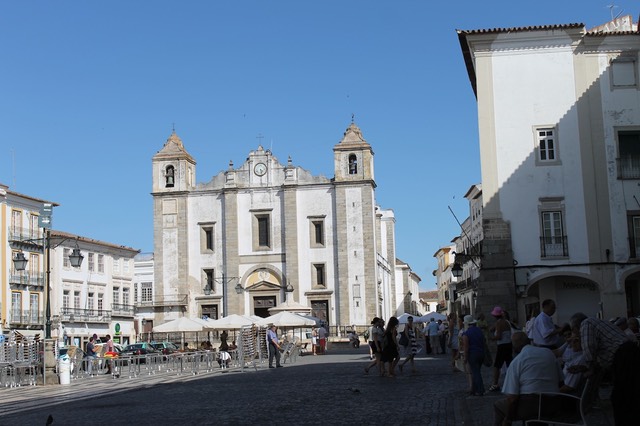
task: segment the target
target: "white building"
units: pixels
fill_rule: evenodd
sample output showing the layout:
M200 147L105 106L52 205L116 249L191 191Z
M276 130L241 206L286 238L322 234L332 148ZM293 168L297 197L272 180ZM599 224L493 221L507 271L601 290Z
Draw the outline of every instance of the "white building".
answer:
M45 205L50 205L49 215L58 204L17 193L4 186L0 186L0 233L2 245L1 305L0 312L3 330L15 330L24 335L39 335L43 339L47 316L50 320L51 336L70 344L83 345L94 332L101 337L111 334L116 342L126 343L135 340L133 290L133 258L138 251L131 248L58 231L51 230L49 240L49 276L51 292L49 296L49 315L47 315L47 267L46 233L42 223ZM77 247L85 258L79 268L71 267L70 256ZM16 269L13 260L20 252L28 262L23 272Z
M91 335L96 334L101 338L108 334L112 336L115 343L128 344L136 341L134 294L134 257L140 250L57 231L51 231L52 248L55 244L61 244L51 250L51 307L53 326L52 337L60 339L60 332L64 333L64 342L83 347ZM84 258L80 268L74 268L70 262L69 257L75 247L79 248Z
M0 290L0 311L1 327L4 331L15 330L26 336L37 334L44 338L43 330L45 319L45 264L43 248L43 233L39 221L42 208L45 202L57 207L57 204L12 191L8 186L0 185L0 257ZM12 260L15 255L24 250L28 263L25 271L17 271ZM29 244L23 241L33 240Z
M395 313L396 317L406 312L414 315L423 314L419 301L419 285L421 281L420 277L414 272L408 264L396 258L395 274L396 292L395 299L399 302Z
M626 16L589 31L581 24L556 25L467 31L457 31L473 90L477 97L482 178L483 218L482 266L478 289L478 302L486 313L494 305L517 309L521 320L544 299L553 298L558 304L557 323L565 322L575 311L607 317L640 314L640 191L640 101L639 68L640 34L631 17Z
M341 141L333 147L335 177L331 179L313 175L302 167L294 166L291 158L283 165L270 151L258 146L237 169L231 161L227 170L216 175L208 182L196 184L196 163L174 132L153 159L154 237L154 310L156 322L163 322L182 315L218 317L233 313L269 316L269 311L289 298L312 309L312 314L325 320L331 325L368 324L373 316L393 316L405 300L398 300L399 294L418 293L396 284L395 219L392 211L382 209L376 204L373 151L356 125L351 123Z

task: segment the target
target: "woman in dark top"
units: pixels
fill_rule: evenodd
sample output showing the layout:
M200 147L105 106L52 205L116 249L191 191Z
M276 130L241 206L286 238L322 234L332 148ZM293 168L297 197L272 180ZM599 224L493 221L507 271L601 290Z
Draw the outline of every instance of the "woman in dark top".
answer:
M484 358L485 342L483 332L476 326L476 322L471 315L464 316L464 325L469 328L464 332L462 340L465 359L469 366L471 371L472 379L471 395L480 396L484 394L485 390L481 373L481 369Z
M381 361L384 365L388 365L388 369L386 373L387 377L395 377L394 372L395 367L399 360L399 354L396 334L397 336L397 329L399 322L396 317L390 317L384 333Z

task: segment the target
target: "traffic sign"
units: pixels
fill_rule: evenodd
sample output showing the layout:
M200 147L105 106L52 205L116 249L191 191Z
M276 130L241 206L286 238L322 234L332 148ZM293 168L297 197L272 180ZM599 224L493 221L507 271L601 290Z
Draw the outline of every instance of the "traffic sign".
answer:
M46 229L50 229L52 225L52 213L53 207L52 203L44 203L42 208L40 211L40 215L38 219L39 226Z

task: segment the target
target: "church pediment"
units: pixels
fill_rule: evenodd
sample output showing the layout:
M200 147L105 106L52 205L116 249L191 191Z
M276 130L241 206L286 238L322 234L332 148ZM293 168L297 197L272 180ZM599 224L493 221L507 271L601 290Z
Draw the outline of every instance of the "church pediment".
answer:
M272 292L275 291L279 291L282 287L279 285L271 282L265 281L261 281L247 287L245 291L255 292L268 291Z

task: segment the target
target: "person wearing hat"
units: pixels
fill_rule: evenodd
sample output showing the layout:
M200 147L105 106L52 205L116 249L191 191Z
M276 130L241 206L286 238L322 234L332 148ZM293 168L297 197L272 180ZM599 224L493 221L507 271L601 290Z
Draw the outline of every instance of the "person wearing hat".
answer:
M496 319L496 323L492 330L493 332L489 338L491 340L495 341L497 345L497 350L493 367L493 382L489 389L491 391L498 392L500 391L499 380L502 365L506 363L507 368L509 366L512 360L512 356L513 348L511 338L511 327L509 323L505 318L504 310L499 306L495 306L491 313L491 315Z
M482 332L476 325L476 320L470 315L466 315L463 322L467 329L464 333L462 340L465 360L468 364L471 371L472 383L470 394L476 396L482 396L485 391L481 371L482 364L485 356L484 352L485 342L484 336Z

